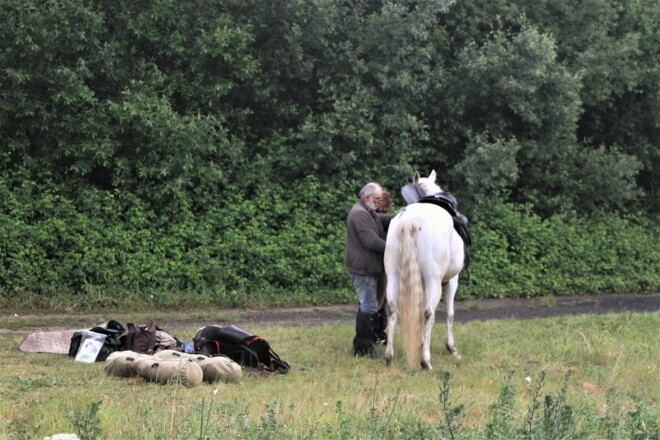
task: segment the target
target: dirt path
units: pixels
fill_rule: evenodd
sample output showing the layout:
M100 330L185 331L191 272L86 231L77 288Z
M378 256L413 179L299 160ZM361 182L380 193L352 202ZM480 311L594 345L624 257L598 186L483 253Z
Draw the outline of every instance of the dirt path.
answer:
M598 314L627 311L634 312L660 312L660 293L654 294L611 294L574 296L566 297L483 299L455 301L455 321L460 323L475 320L506 319L529 319L565 315L588 314ZM357 304L333 306L290 308L263 310L239 309L219 310L210 314L218 319L183 318L170 322L156 322L160 326L168 330L215 324L234 323L246 326L253 324L267 326L290 326L307 325L350 324L354 322L357 308ZM42 318L45 326L38 328L33 327L35 320L31 319L30 331L60 330L62 323L69 326L64 328L83 328L90 323L98 323L104 320L100 315L79 315L48 314L44 315L24 316L21 318ZM3 323L11 320L12 316L0 314L0 333L24 331L28 328L4 328ZM441 303L436 314L436 322L443 323L445 319L445 303ZM59 324L53 325L55 319Z
M464 322L476 320L505 319L509 318L522 319L529 319L565 315L588 314L598 314L627 311L636 312L656 312L660 310L660 294L608 294L598 295L542 298L487 299L455 301L455 321ZM242 322L258 323L262 325L320 325L334 323L350 323L354 321L357 305L303 308L281 309L262 311L231 311L241 317ZM436 315L436 323L444 322L445 316L444 303L440 303Z

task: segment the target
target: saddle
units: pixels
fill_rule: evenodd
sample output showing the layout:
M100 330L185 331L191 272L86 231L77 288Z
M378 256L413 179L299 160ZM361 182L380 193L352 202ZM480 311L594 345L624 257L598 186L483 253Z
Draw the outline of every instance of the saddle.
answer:
M431 196L427 196L419 200L418 203L430 203L439 206L447 211L452 217L455 229L464 241L465 245L471 245L471 240L468 229L468 218L457 210L457 202L453 194L445 192L442 192Z

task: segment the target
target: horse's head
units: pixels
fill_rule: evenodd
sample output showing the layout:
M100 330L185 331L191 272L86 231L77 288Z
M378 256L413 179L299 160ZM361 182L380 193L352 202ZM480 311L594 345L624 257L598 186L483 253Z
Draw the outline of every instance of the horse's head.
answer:
M401 189L401 193L407 204L411 204L416 203L427 196L432 196L443 191L435 182L436 176L435 170L433 170L429 176L424 178L420 177L420 173L416 171L413 176L413 182L406 185Z
M436 194L443 191L435 182L436 178L436 173L433 169L428 177L421 177L417 171L413 176L413 181L427 196Z

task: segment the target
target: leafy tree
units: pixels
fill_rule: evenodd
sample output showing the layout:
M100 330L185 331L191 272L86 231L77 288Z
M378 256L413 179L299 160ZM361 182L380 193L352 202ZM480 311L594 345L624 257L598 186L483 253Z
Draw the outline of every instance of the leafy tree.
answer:
M658 197L654 197L660 171L658 141L660 134L657 110L660 104L660 76L658 48L660 31L660 11L656 1L635 1L614 2L606 0L591 0L586 2L555 1L523 2L527 17L552 35L557 43L557 57L571 71L582 75L580 96L583 103L583 110L577 132L578 139L583 140L594 154L602 154L600 145L636 157L641 165L635 182L647 192L646 200L653 212L658 210Z
M465 152L465 159L455 167L454 172L459 176L460 184L457 194L460 198L462 206L467 206L469 210L464 212L473 220L478 220L481 213L488 212L491 205L501 200L506 200L512 190L516 185L520 174L516 160L516 156L520 148L516 140L507 141L500 139L491 142L483 136L476 136L468 145Z
M538 32L535 28L525 26L517 33L493 32L492 39L479 46L475 44L467 45L459 55L460 63L457 67L457 79L462 87L465 103L462 126L477 133L487 133L495 137L516 138L521 146L517 158L520 170L520 178L512 194L516 201L534 203L538 211L547 215L570 206L586 211L593 210L597 205L610 210L635 199L637 192L630 185L639 169L634 157L612 152L613 157L598 159L610 153L605 149L593 151L577 142L575 135L581 108L579 93L579 77L573 75L556 60L555 46L551 38ZM616 196L612 193L598 192L599 196L593 197L598 187L588 187L597 181L607 181L610 186L620 189ZM600 176L592 179L581 179L585 160L595 160L599 165L588 168Z
M580 105L578 94L578 79L571 75L556 60L553 40L528 26L518 33L495 32L490 40L480 47L473 43L465 47L460 53L456 73L464 98L463 126L477 133L487 133L496 138L516 138L520 145L518 160L520 171L520 179L514 194L520 201L532 201L542 210L552 209L563 202L557 199L562 194L575 166L572 157L576 148L574 136Z
M4 85L0 89L0 142L3 146L0 159L3 169L24 169L35 176L54 173L61 179L74 172L71 168L80 152L85 150L85 139L93 135L86 130L95 124L100 113L100 104L91 85L99 71L106 71L108 54L103 44L102 21L79 1L55 2L26 2L7 0L0 6L0 54L0 82Z
M456 4L451 13L442 17L452 38L459 48L474 40L479 46L487 40L489 33L509 29L516 33L527 23L537 27L556 42L557 61L566 67L569 72L580 77L579 97L582 104L576 130L576 139L588 150L597 155L601 147L634 156L642 163L634 181L646 191L646 202L652 211L658 212L658 197L654 197L659 174L657 140L660 136L657 112L660 78L657 48L660 18L657 2L635 0L620 2L605 0L593 0L577 3L566 1L534 1L522 0L514 2L478 1Z

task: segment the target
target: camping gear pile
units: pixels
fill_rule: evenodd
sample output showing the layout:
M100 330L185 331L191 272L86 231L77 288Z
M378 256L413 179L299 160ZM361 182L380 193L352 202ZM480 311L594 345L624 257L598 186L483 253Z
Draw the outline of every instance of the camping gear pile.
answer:
M242 381L242 369L261 374L287 374L291 366L275 353L266 340L235 325L211 325L200 328L196 333L192 343L184 342L160 328L151 320L138 324L129 323L125 326L114 320L109 320L105 324L88 329L36 333L28 335L19 348L23 351L34 352L66 353L80 362L104 362L104 372L119 377L141 377L147 380L160 383L180 383L187 386L194 386L204 382L215 382L236 383Z

